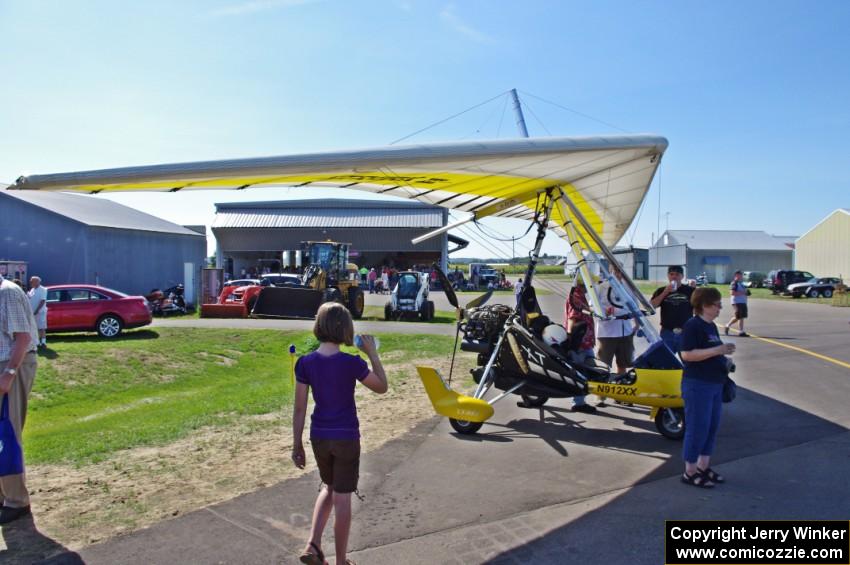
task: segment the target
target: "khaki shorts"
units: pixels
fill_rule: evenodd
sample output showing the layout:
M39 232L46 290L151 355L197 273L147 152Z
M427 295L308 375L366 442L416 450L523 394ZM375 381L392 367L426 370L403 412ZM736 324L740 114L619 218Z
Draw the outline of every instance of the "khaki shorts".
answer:
M317 462L321 481L329 486L333 492L342 493L356 492L358 485L359 475L360 439L337 440L331 439L311 439L313 452Z
M631 367L633 362L634 349L633 336L624 336L626 337L602 338L598 338L599 344L597 357L609 366L612 364L612 360L616 359L617 366L621 368Z

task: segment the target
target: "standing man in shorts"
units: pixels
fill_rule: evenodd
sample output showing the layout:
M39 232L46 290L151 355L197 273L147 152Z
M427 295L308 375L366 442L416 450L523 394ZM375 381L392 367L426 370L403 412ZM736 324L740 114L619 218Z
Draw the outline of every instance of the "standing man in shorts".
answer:
M610 366L615 359L617 376L624 375L633 362L634 348L634 335L638 327L626 307L626 298L619 293L608 281L600 283L598 295L601 307L608 318L597 320L598 358ZM620 281L624 280L622 272L617 266L612 266L613 274Z
M668 285L657 289L651 297L651 303L653 307L660 308L661 327L660 336L666 345L675 353L680 352L680 339L683 326L693 315L693 311L690 301L694 288L683 283L684 268L679 265L670 265L668 269Z
M733 280L730 286L730 290L731 302L733 310L733 318L726 324L724 329L725 335L729 335L731 326L736 322L740 323L738 336L743 337L749 337L744 328L744 320L748 317L747 290L742 281L743 274L741 270L735 271Z
M36 374L38 330L26 294L19 286L0 277L0 401L4 395L8 395L9 416L18 441L23 447L22 434L27 414L28 401ZM25 471L19 474L0 477L0 496L2 496L2 508L0 508L0 524L6 524L30 514L30 498L25 482Z

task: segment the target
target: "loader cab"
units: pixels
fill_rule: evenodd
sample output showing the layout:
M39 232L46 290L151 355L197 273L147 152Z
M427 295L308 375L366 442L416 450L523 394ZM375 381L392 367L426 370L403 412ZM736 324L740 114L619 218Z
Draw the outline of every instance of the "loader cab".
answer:
M305 256L305 262L309 265L318 265L326 273L327 279L327 286L337 286L339 282L345 280L348 263L348 258L349 244L325 241L327 242L305 242L303 252Z

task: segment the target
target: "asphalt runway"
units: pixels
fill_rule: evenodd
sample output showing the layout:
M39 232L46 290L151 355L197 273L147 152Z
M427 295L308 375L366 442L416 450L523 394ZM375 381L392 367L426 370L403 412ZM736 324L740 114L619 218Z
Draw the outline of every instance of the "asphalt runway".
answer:
M363 458L361 481L362 502L357 502L350 545L357 563L663 563L664 519L847 519L850 506L850 323L850 310L796 301L752 300L747 331L767 339L728 337L735 342L739 396L724 411L713 467L727 475L728 483L708 492L679 484L681 444L660 437L644 408L614 406L590 416L569 411L570 400L552 400L542 409L519 408L511 396L497 404L495 416L474 436L457 436L444 419L436 417ZM294 562L306 538L318 478L309 474L81 551L86 563L261 563ZM562 298L554 294L540 298L545 312L557 321L561 315ZM406 323L375 323L382 329ZM324 546L332 549L332 535L327 533ZM421 324L438 332L440 325Z

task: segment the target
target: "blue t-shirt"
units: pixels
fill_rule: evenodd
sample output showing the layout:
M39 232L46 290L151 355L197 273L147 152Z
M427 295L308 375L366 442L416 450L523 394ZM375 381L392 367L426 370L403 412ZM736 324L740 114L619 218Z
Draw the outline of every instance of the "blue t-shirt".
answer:
M700 316L694 316L685 323L681 336L681 352L687 351L712 348L722 344L716 324L704 321ZM725 355L719 355L697 362L684 361L683 379L694 379L722 384L727 376Z
M356 382L365 379L370 372L367 363L359 357L342 352L327 356L314 352L300 358L295 367L296 381L310 386L315 405L311 418L310 439L358 439L360 435L354 395Z

